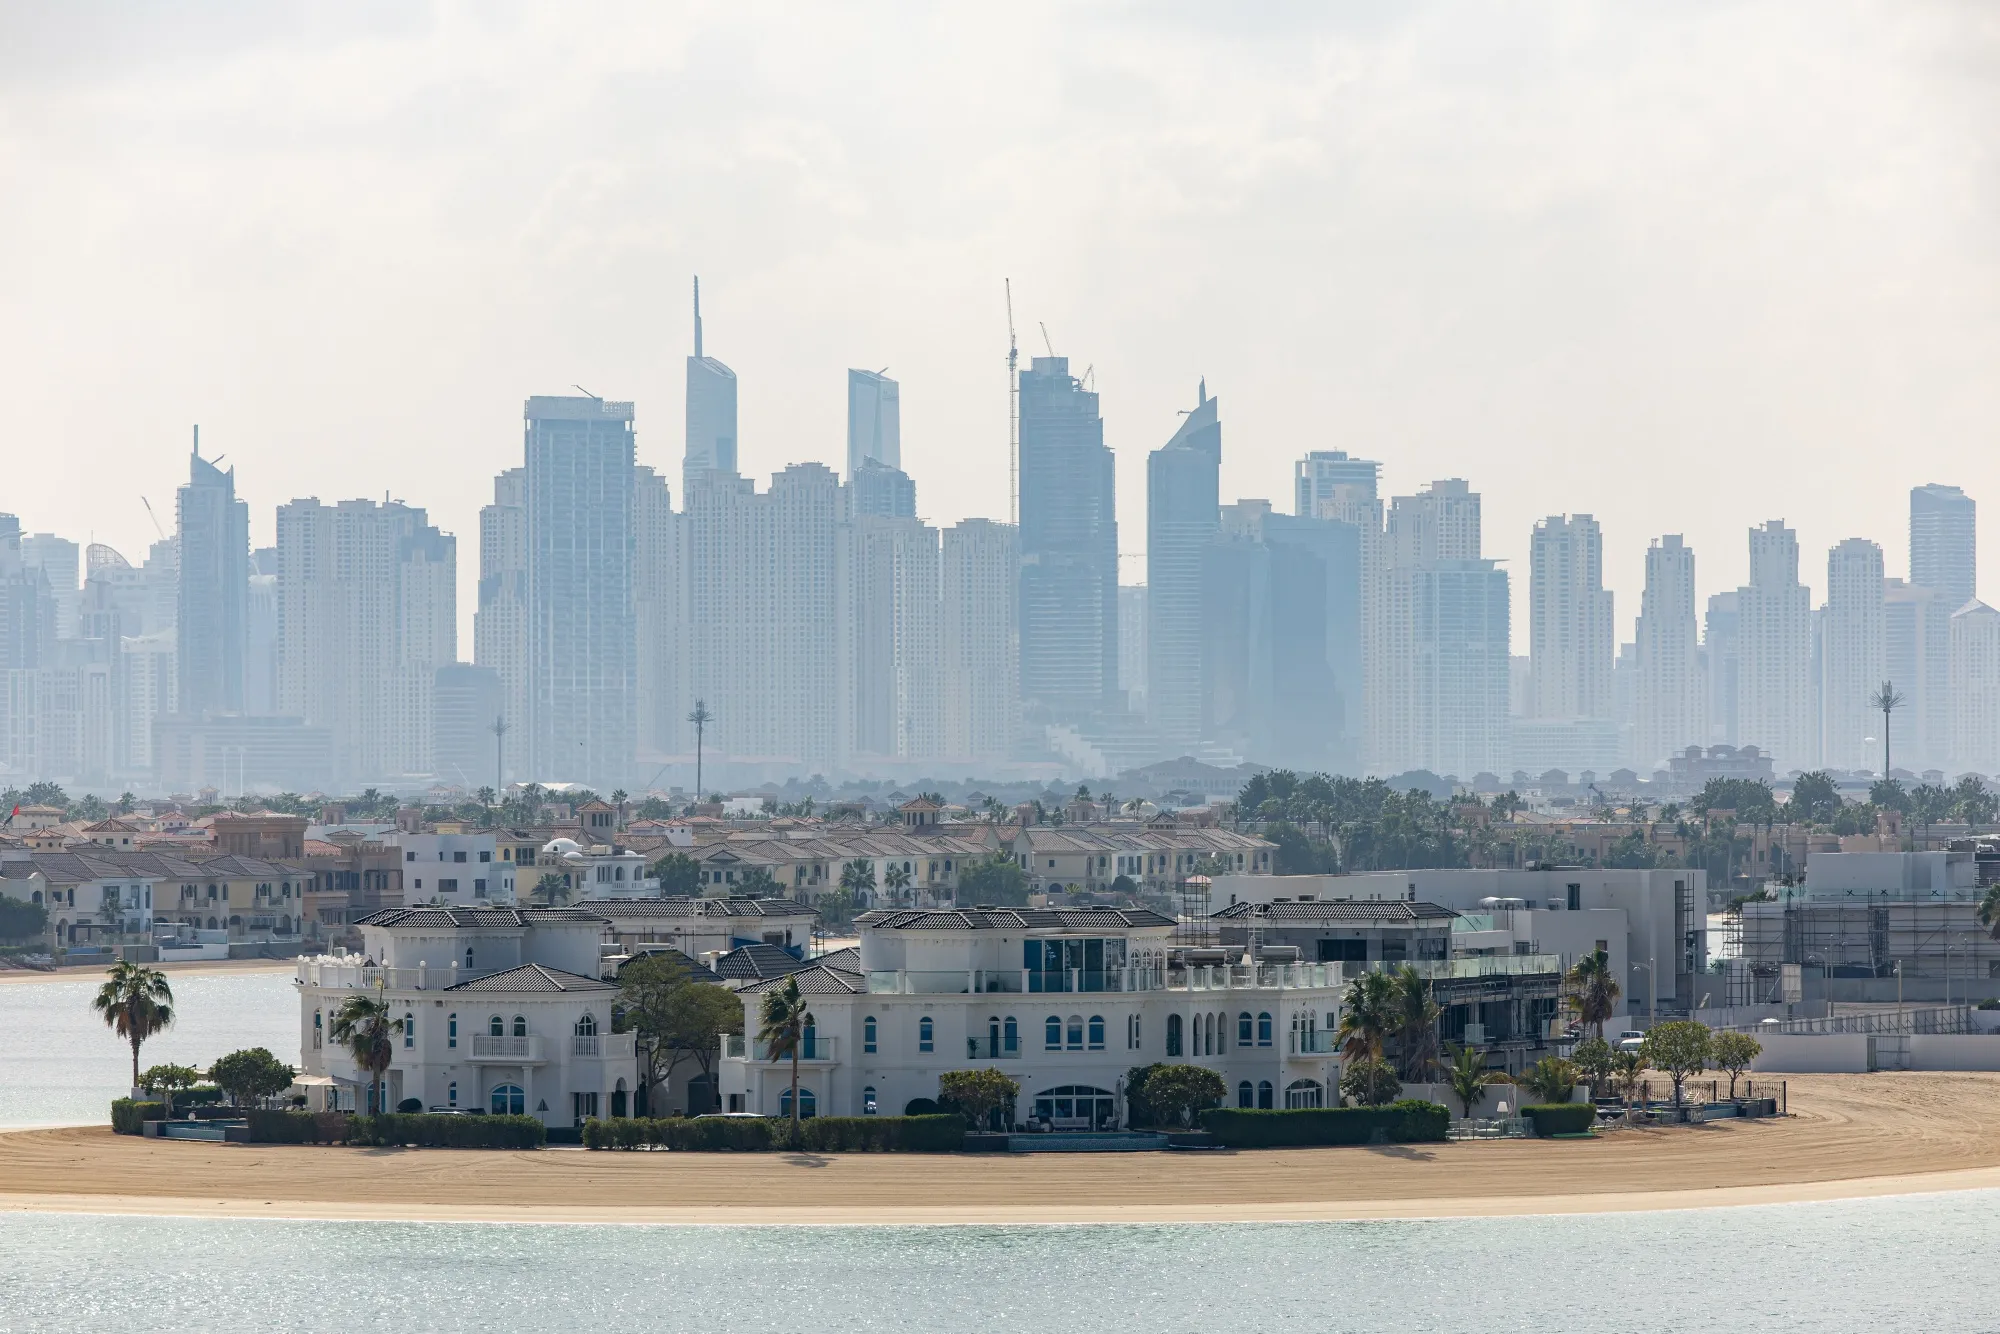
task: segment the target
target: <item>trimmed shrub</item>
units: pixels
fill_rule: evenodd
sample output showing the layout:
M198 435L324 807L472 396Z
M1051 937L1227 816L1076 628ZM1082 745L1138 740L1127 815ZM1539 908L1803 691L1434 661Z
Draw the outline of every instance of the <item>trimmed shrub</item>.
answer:
M396 1113L349 1117L347 1132L348 1143L370 1145L470 1148L525 1149L539 1148L545 1141L546 1131L541 1121L529 1116L466 1116Z
M1595 1106L1589 1103L1532 1104L1521 1109L1521 1114L1532 1121L1537 1136L1588 1132L1595 1124Z
M583 1125L580 1139L586 1148L600 1150L633 1149L651 1146L691 1152L763 1152L797 1150L813 1152L951 1152L962 1148L965 1134L964 1118L951 1114L912 1117L817 1117L801 1121L797 1143L792 1143L790 1121L779 1118L724 1117L592 1120Z
M245 1113L249 1142L302 1144L318 1141L316 1119L313 1114L287 1111L269 1111L252 1109Z
M164 1120L164 1104L156 1101L139 1101L127 1098L113 1100L111 1107L111 1125L116 1134L143 1135L143 1122Z
M174 1096L176 1110L201 1106L219 1105L226 1101L226 1096L220 1088L210 1084L203 1084L176 1092Z
M1421 1100L1405 1100L1383 1107L1300 1109L1290 1110L1212 1109L1202 1114L1202 1127L1224 1146L1243 1148L1367 1144L1379 1133L1396 1142L1432 1142L1445 1140L1450 1117L1446 1107Z

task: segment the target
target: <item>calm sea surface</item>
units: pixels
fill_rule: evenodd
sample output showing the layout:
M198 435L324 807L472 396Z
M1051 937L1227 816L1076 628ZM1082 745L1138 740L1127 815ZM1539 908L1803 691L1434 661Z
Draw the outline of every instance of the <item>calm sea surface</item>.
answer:
M107 1124L110 1100L124 1095L130 1083L130 1050L89 1006L102 977L0 984L0 1128L61 1124ZM287 1063L298 1062L298 1002L290 974L170 977L178 1017L172 1029L142 1045L141 1066L171 1062L205 1068L217 1057L245 1047L266 1046Z
M1981 1242L2000 1225L2000 1191L1823 1204L1578 1217L1292 1225L860 1228L687 1228L223 1221L0 1215L0 1331L219 1328L362 1331L635 1330L1063 1331L1067 1334L1141 1334L1274 1329L1434 1331L1901 1331L1992 1330L2000 1323L2000 1278Z
M1469 1331L1917 1331L2000 1329L2000 1275L1981 1243L2000 1230L2000 1191L1816 1204L1578 1217L1276 1225L864 1228L690 1228L234 1221L0 1214L0 1331L208 1328L462 1331L541 1329L1008 1331L1121 1334L1250 1329ZM0 1127L103 1121L129 1075L127 1051L87 1007L95 980L0 986ZM205 1064L229 1049L258 1044L296 1060L296 1005L288 975L176 979L181 1021L141 1059Z

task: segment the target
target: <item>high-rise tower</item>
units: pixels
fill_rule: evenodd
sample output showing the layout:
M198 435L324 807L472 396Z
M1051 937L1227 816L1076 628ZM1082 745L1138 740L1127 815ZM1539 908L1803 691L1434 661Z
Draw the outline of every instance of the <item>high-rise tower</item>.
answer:
M1695 554L1676 533L1655 540L1646 553L1646 580L1636 632L1637 671L1636 759L1645 773L1689 746L1703 744L1704 736L1695 591Z
M1204 551L1218 530L1221 434L1216 399L1209 397L1202 383L1196 408L1186 416L1171 439L1148 458L1147 639L1147 717L1169 748L1190 748L1201 739L1203 719L1202 600Z
M1812 625L1809 591L1798 580L1797 535L1777 519L1749 531L1750 582L1737 591L1737 745L1755 745L1773 758L1777 773L1812 767L1817 761L1818 739L1813 706Z
M1910 498L1910 583L1937 590L1945 597L1949 613L1976 597L1976 503L1956 486L1929 484L1911 489Z
M1530 561L1530 646L1531 668L1529 717L1541 719L1606 719L1612 714L1613 610L1611 593L1602 586L1602 532L1596 521L1588 513L1571 516L1552 516L1534 527Z
M880 372L848 369L847 463L849 483L853 481L865 460L901 470L899 383Z
M1821 763L1839 769L1873 769L1881 752L1881 716L1870 702L1886 673L1884 556L1880 547L1872 541L1850 537L1829 551L1827 596L1820 620Z
M190 480L177 493L179 592L177 607L179 713L195 717L207 713L242 713L244 706L249 550L247 505L235 497L233 468L225 472L200 456L197 426L190 458Z
M686 432L683 480L683 505L687 503L688 490L699 480L714 472L729 476L737 475L737 376L725 363L705 355L698 278L694 279L694 349L686 364Z

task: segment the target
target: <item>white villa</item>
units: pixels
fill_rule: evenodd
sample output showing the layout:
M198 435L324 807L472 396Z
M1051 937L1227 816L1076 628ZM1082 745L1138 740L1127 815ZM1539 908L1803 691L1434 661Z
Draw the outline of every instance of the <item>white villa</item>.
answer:
M815 1021L802 1047L800 1112L809 1115L898 1115L915 1098L936 1098L940 1073L991 1064L1021 1083L1014 1122L1060 1129L1117 1128L1126 1120L1125 1079L1131 1067L1165 1061L1205 1065L1223 1075L1233 1106L1312 1107L1337 1103L1338 1059L1334 1038L1343 990L1341 965L1246 960L1245 951L1184 950L1171 945L1175 922L1148 909L1063 909L882 910L858 917L859 959L847 952L794 973ZM725 1038L718 1085L727 1111L789 1115L791 1060L773 1060L755 1038L764 992L786 985L781 977L742 988L746 1036Z
M414 1097L428 1110L465 1110L534 1115L552 1127L577 1124L587 1117L629 1115L639 1078L632 1034L611 1033L616 986L599 976L604 919L581 908L430 907L381 910L358 921L364 953L301 958L296 965L301 1017L302 1075L315 1108L366 1106L368 1077L329 1032L342 1004L353 995L380 995L404 1025L386 1080L388 1107Z

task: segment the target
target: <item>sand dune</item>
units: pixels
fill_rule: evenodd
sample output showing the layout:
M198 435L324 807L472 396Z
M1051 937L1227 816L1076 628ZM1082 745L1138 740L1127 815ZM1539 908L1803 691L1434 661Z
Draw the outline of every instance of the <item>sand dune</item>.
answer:
M0 1134L0 1210L371 1219L693 1223L1011 1223L1330 1219L1614 1211L1806 1200L2000 1185L2000 1125L1984 1115L2000 1091L1995 1074L1885 1074L1789 1078L1791 1118L1695 1127L1619 1130L1590 1141L1518 1141L1200 1154L944 1156L506 1152L213 1145L116 1137L100 1127Z

